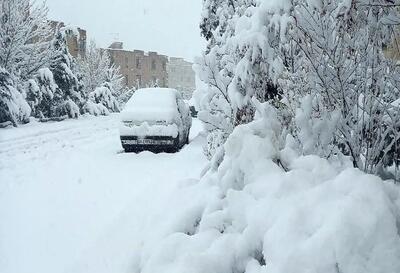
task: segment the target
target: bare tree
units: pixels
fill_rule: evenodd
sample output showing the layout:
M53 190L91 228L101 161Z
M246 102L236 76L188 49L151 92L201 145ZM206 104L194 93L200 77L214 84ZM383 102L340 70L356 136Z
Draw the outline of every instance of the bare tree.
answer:
M393 29L399 21L399 14L394 5L388 5L389 1L351 1L349 5L341 2L323 1L317 6L302 0L294 2L295 6L293 10L294 26L290 34L291 40L297 44L297 49L301 51L302 65L293 75L305 72L306 78L289 76L299 99L301 118L297 118L298 136L307 153L315 153L328 157L340 152L351 157L354 167L370 173L377 173L383 166L387 166L394 153L399 154L399 149L394 147L399 143L400 117L398 107L392 103L399 98L400 92L398 82L393 81L400 75L399 70L394 61L385 57L383 51L383 45L393 39ZM300 101L304 96L309 99Z
M23 79L27 79L33 75L41 68L47 66L52 58L51 40L52 34L52 30L47 18L48 10L44 3L39 5L35 1L23 0L2 0L0 3L0 66L7 70L12 74L17 74Z

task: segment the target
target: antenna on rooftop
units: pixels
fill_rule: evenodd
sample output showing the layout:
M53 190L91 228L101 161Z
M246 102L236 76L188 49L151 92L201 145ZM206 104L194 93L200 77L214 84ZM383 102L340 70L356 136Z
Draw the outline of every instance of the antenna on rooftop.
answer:
M119 33L109 33L110 36L111 34L113 42L118 42L119 40Z

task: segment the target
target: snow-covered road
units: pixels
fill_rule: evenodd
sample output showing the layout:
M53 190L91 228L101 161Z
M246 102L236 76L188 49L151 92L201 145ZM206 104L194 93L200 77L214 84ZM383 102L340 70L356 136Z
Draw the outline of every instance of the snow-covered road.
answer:
M119 141L118 128L118 115L97 118L89 117L57 123L42 124L36 123L29 124L16 129L0 130L0 273L26 273L39 272L43 273L90 272L130 272L135 267L137 252L141 246L142 238L147 231L145 227L150 218L162 212L171 194L180 184L182 180L197 179L207 162L202 153L203 136L200 134L202 127L199 121L195 120L191 132L191 142L176 154L154 154L147 152L136 154L123 154Z

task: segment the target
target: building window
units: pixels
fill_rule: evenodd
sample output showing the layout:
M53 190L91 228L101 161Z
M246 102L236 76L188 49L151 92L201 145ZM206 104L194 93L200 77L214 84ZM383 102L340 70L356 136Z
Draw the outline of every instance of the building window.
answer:
M166 62L163 62L162 67L163 67L163 71L166 71Z
M141 60L138 56L136 59L136 67L137 69L141 69Z
M128 62L129 62L128 57L125 57L125 60L126 68L130 67L127 65L129 65Z
M156 70L156 60L153 59L151 64L151 68L152 70Z

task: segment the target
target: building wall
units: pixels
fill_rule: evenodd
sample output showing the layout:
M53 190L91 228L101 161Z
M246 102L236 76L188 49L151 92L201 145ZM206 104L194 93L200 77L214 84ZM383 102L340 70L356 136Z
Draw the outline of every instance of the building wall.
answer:
M78 37L74 35L68 35L67 38L67 45L69 52L72 56L76 58L79 57L84 57L86 53L87 38L87 34L86 30L79 28L77 28L77 29L79 33L79 37ZM54 21L50 21L51 26L54 31L54 35L56 35L60 28L65 27L65 24L62 22Z
M67 39L67 45L70 53L73 57L77 58L78 56L83 57L86 55L86 43L87 37L86 30L84 30L80 28L78 28L79 35L79 39L75 36L68 36Z
M116 65L120 67L120 72L125 78L125 83L128 88L137 87L141 88L146 87L153 86L156 81L160 87L168 87L168 78L166 66L168 61L168 57L152 52L146 53L140 50L128 51L122 49L122 44L114 44L111 47L107 49L110 54L112 62Z
M195 88L196 88L195 83L195 73L192 68L193 64L184 60L183 58L179 58L171 57L167 65L168 79L168 84L170 88L174 88L182 92L182 93L186 99L190 99Z

